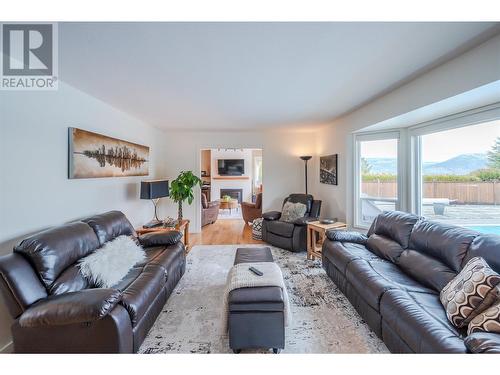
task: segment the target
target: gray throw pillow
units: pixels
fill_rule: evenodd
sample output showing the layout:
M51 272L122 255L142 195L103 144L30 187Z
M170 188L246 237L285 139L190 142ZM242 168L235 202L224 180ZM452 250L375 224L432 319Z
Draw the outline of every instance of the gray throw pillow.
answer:
M304 217L305 214L307 209L306 205L302 203L296 202L298 203L286 202L284 205L282 210L282 214L280 218L280 221L289 222L293 222L298 219Z

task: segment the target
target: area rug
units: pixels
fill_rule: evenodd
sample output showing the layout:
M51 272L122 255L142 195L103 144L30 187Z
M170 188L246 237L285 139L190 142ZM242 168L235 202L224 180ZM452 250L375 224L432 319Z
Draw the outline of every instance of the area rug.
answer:
M282 270L290 299L293 321L286 331L286 345L282 353L384 353L388 351L382 341L374 334L323 270L319 260L314 261L306 260L306 253L294 253L271 246L274 259ZM233 263L237 247L251 247L256 245L203 245L193 247L187 258L187 270L169 299L160 315L140 348L138 353L232 353L227 338L222 331L222 298L227 274ZM273 353L268 350L252 350L251 353Z

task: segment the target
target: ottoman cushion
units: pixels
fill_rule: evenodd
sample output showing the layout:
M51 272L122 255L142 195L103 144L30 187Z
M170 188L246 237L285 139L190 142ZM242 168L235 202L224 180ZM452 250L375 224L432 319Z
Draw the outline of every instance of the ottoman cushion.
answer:
M252 247L250 248L237 248L236 253L234 264L244 263L267 262L274 262L271 251L269 247Z

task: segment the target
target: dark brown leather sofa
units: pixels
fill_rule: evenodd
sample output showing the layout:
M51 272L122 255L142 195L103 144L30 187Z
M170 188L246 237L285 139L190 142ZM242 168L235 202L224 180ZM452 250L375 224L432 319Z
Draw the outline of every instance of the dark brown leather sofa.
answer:
M209 202L206 195L203 193L201 194L202 200L202 227L206 225L215 223L218 217L220 205L220 201L215 201Z
M500 236L482 234L460 227L441 224L401 212L387 212L378 216L365 236L356 232L331 231L327 233L328 240L323 243L322 263L327 273L377 335L382 338L389 350L396 353L441 353L500 352L500 334L490 333L477 333L467 336L465 330L456 329L448 320L439 299L439 293L470 259L477 256L482 256L496 272L500 272Z
M14 248L14 253L0 257L0 288L12 316L15 320L11 328L15 353L131 353L137 351L171 293L185 271L185 250L179 232L145 234L137 239L145 250L147 259L133 268L122 281L110 289L94 288L79 272L76 262L119 235L137 236L132 226L122 212L112 211L107 213L47 230L27 238Z
M262 240L272 245L295 252L307 251L307 222L318 220L321 208L321 200L314 200L313 195L303 194L291 194L284 200L283 205L287 202L298 203L302 203L306 205L306 212L304 217L297 219L294 223L280 221L281 212L277 211L273 211L267 212L262 215L263 219L262 226Z

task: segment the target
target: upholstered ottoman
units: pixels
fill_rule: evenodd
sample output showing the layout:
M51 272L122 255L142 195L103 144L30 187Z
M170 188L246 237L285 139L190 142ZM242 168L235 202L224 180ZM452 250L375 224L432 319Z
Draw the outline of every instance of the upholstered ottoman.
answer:
M235 353L239 353L241 349L254 348L273 348L274 353L278 353L285 347L285 305L284 296L281 288L277 286L261 286L235 289L230 292L228 298L228 322L229 344ZM237 248L234 264L264 262L273 262L271 250L267 247L259 248Z

